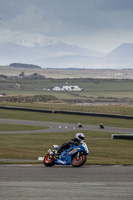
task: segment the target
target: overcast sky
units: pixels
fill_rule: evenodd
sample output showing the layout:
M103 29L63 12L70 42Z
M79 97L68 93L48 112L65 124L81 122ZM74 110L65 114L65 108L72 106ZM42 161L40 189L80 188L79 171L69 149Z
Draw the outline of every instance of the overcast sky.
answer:
M108 53L122 43L127 42L133 43L133 0L0 0L0 41L18 43L27 46L32 46L36 43L43 45L51 44L60 41L64 42L68 44L76 45L103 52Z

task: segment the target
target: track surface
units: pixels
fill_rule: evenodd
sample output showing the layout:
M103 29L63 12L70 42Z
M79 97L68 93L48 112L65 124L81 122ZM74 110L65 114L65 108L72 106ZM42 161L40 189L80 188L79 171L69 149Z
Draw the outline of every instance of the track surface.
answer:
M66 199L79 200L83 199L98 200L100 199L105 200L118 200L116 199L125 200L133 200L133 166L84 166L79 168L75 168L68 166L56 166L47 168L42 165L38 166L32 166L0 165L0 199L6 199L10 200L15 199L46 199L50 200L55 199Z
M131 134L133 133L133 129L126 128L112 127L105 127L105 129L100 129L99 126L89 125L83 125L83 128L78 128L77 124L58 123L52 122L45 122L33 121L23 120L5 119L0 119L0 123L8 123L17 124L32 125L43 126L47 126L50 128L48 129L41 130L29 131L0 131L0 134L13 134L18 133L16 134L31 133L47 133L58 132L71 131L88 130L99 131L103 131L115 133L120 133ZM59 126L61 126L61 129L59 129Z

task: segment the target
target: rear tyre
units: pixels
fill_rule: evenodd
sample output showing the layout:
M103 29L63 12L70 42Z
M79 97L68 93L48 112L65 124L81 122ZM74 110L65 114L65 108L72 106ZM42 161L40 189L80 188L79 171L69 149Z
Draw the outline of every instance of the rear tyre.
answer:
M86 159L86 155L82 154L81 153L77 159L77 156L75 156L72 160L72 166L75 167L79 167L83 165L86 161L87 157Z
M46 167L50 167L54 165L55 158L53 156L52 158L50 154L47 154L44 158L43 163Z

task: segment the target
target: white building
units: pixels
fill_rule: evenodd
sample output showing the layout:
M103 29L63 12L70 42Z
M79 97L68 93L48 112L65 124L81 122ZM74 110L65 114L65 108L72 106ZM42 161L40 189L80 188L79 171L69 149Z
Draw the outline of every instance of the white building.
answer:
M56 91L80 91L84 89L82 88L81 88L77 85L63 85L61 86L56 86L51 90Z
M115 76L122 76L122 73L115 73Z

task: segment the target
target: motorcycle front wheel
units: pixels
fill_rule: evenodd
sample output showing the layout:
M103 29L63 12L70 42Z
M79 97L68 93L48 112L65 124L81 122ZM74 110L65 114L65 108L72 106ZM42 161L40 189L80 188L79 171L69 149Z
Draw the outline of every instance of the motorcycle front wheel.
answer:
M50 167L54 165L55 158L53 156L52 158L50 154L47 154L44 158L43 163L46 167Z
M81 153L77 159L77 156L75 156L72 160L72 166L75 167L79 167L83 165L86 161L86 155L82 154Z

